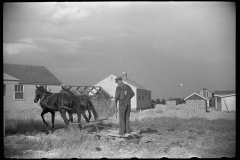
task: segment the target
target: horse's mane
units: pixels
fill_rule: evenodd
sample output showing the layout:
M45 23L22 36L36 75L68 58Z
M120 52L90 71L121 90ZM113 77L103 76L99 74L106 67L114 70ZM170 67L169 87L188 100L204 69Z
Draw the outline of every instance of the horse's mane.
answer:
M47 91L44 87L40 86L39 88L38 86L38 90L39 90L45 93L50 94L52 92Z

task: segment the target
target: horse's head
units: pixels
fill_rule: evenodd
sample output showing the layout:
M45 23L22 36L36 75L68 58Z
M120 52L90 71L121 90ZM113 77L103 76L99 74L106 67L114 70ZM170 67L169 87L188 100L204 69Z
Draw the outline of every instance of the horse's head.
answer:
M47 92L41 85L40 87L36 86L35 95L34 102L37 103L39 99L41 99L43 95L47 93Z

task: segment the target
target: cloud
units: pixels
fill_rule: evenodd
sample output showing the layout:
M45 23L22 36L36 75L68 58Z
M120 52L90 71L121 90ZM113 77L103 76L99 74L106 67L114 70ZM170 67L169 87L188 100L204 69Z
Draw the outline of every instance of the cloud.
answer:
M81 21L85 19L91 15L90 12L90 10L84 9L80 9L77 7L72 7L70 8L59 8L59 9L55 11L51 17L51 19L55 21L56 22L66 21L71 22L76 22Z
M18 40L21 42L29 43L33 43L33 39L31 38L25 38Z
M33 44L19 43L3 43L3 53L10 55L13 55L18 54L22 52L26 53L26 52L34 50L37 50L38 48L37 46Z
M91 36L87 36L79 37L75 40L86 41L92 41L99 40L103 40L103 38L118 38L130 36L132 34L125 32L121 32L123 33L118 33L111 35L105 35Z

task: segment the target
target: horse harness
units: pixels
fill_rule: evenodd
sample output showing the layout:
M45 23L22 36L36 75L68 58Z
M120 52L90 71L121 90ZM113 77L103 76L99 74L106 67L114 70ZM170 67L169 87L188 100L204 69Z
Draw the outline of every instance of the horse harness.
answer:
M40 100L41 101L37 104L42 108L41 104L45 105L46 106L53 111L54 111L54 109L48 105L49 98L54 95L55 94L53 94L49 96L47 96L46 100L43 100L45 96L47 93L44 93L44 94ZM64 96L63 92L61 95L60 93L59 103L58 104L60 105L59 110L60 112L60 109L64 108L69 110L73 110L73 108L71 108L64 106L63 101L63 94ZM70 106L71 101L70 103L70 99L68 101Z

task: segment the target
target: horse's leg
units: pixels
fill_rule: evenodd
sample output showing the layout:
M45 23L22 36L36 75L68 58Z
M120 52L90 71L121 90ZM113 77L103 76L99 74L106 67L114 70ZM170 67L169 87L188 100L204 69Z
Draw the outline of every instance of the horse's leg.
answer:
M69 122L73 123L73 112L72 111L68 111L69 117Z
M43 110L41 114L41 115L43 122L46 126L47 127L50 125L45 121L44 116L44 114L48 113L50 111L46 109L48 108L44 107L43 106Z
M88 102L89 108L92 112L94 116L94 119L97 120L98 118L97 112L96 111L93 105L91 100L89 98Z
M60 109L60 112L61 116L65 123L65 128L67 126L69 122L68 121L67 117L66 116L66 110L64 109Z
M88 107L85 106L80 106L85 108L84 111L82 113L83 116L87 123L89 123L89 119L87 117L85 113L87 111L85 109Z
M89 122L91 119L91 112L88 104L87 106L88 116Z
M82 111L80 107L78 106L77 105L76 110L78 118L78 121L80 129L82 128L82 125L80 124L81 122L81 113Z
M54 131L55 126L54 125L55 113L54 111L51 111L52 117L52 131Z

